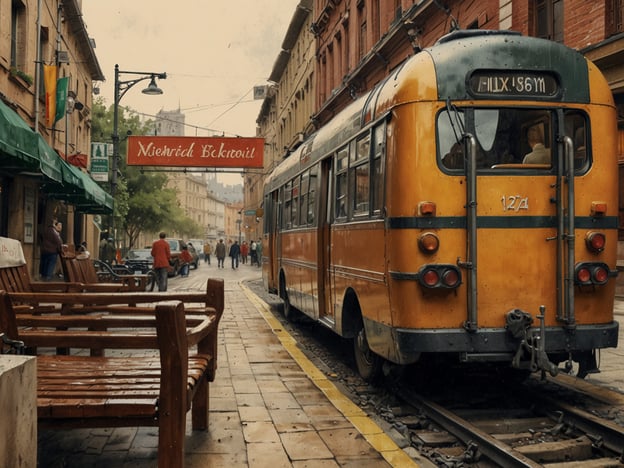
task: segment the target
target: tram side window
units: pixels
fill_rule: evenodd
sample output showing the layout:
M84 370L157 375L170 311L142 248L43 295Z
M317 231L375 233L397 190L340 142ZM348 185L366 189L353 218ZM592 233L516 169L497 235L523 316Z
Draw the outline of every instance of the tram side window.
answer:
M335 209L335 218L346 220L347 214L347 187L348 151L348 147L344 147L337 152L336 159L336 178L335 191L336 189L335 198L336 202Z
M307 215L307 221L308 225L315 225L316 195L316 188L318 180L318 166L315 166L310 169L309 182L308 208Z
M301 187L299 201L300 199L300 205L299 214L300 218L299 223L300 226L305 226L308 224L307 217L308 207L309 185L309 170L304 172L301 176Z
M291 215L291 226L296 228L299 224L299 206L300 186L299 175L293 179L292 186L292 192Z
M284 193L284 205L282 221L282 229L288 229L292 227L291 216L292 194L292 182L290 181L285 184L283 195Z
M589 160L589 147L588 143L589 139L585 115L578 111L571 111L566 113L565 118L565 128L566 136L568 136L572 139L574 154L574 166L576 170L580 170L586 168Z
M352 175L351 179L353 186L353 212L354 216L369 215L370 172L370 135L369 134L357 140L356 143L355 151L351 156L351 161L350 166Z
M379 125L374 130L373 150L371 174L372 174L371 181L372 206L374 214L380 214L383 202L383 190L384 186L383 167L383 158L385 143L384 137L385 133L385 125Z

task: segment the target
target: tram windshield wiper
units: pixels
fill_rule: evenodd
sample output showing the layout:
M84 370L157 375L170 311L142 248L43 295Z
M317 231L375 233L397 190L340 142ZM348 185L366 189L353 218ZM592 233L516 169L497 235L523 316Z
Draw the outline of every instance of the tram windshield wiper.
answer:
M457 108L451 101L450 98L447 98L446 103L446 109L449 119L450 124L457 144L461 144L465 131L463 119L462 114ZM459 133L457 132L459 127Z

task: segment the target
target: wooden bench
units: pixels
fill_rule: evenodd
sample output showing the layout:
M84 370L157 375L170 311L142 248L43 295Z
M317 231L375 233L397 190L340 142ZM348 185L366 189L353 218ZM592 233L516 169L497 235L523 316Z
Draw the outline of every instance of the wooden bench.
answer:
M63 428L157 426L159 430L158 467L183 467L186 412L192 410L192 426L194 430L206 430L208 426L209 402L209 382L214 381L217 364L217 338L218 324L224 310L224 288L222 280L209 279L204 293L134 293L116 294L94 293L17 293L0 292L0 330L13 340L21 340L27 347L46 348L65 347L104 350L123 350L123 357L116 352L115 357L93 356L84 353L70 355L42 354L37 355L37 407L39 427L59 427ZM41 303L54 304L54 313L48 307L38 310ZM30 309L15 309L14 303L27 304Z
M67 281L74 283L81 283L87 285L89 290L94 292L99 291L121 292L153 290L154 282L148 275L119 275L111 270L100 275L96 269L92 258L78 256L64 245L60 257L63 273Z
M16 240L8 238L0 237L0 289L10 292L49 292L56 291L60 292L79 291L85 290L83 285L69 282L32 282L20 242Z

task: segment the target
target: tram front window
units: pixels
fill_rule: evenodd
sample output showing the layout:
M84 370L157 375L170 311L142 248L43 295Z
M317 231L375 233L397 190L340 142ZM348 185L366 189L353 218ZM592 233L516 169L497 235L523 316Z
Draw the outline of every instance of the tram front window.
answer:
M449 105L437 115L437 137L438 157L441 167L451 172L463 172L465 165L464 144L461 134L468 133L474 135L477 145L476 163L479 171L508 169L513 170L524 170L528 169L550 171L556 158L555 131L557 127L556 112L552 110L503 108L498 109L490 108L456 108ZM575 165L577 169L584 167L587 161L586 140L586 120L582 113L574 110L565 114L565 131L574 141L575 150L579 156Z

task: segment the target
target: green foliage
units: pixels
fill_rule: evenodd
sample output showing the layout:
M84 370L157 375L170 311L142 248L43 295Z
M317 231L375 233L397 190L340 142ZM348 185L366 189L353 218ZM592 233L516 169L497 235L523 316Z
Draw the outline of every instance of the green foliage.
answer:
M193 233L199 228L194 222L185 217L178 204L175 189L166 188L167 178L164 173L144 172L133 166L126 166L125 160L126 148L126 135L145 135L153 132L153 124L151 120L142 123L138 116L120 106L118 116L118 133L120 137L120 159L118 163L120 174L115 195L115 225L123 230L129 239L128 248L132 248L142 232L157 232L161 230L180 231L180 226L190 226ZM103 98L99 97L93 102L92 115L92 140L96 142L111 141L113 132L113 107L106 108Z

